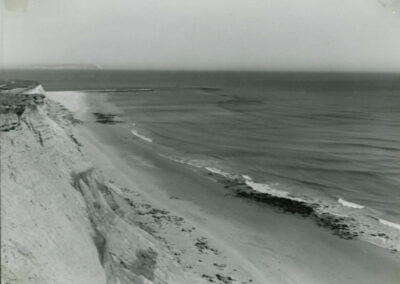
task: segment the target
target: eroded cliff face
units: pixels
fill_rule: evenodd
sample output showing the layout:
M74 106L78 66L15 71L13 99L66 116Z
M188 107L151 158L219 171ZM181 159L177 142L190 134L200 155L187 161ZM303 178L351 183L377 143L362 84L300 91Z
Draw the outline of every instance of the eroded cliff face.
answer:
M67 129L72 125L70 121L61 118L63 111L61 107L45 100L44 95L40 93L25 95L23 89L17 93L9 92L1 94L1 105L2 109L0 126L1 164L1 240L2 256L1 261L2 283L104 283L105 275L97 256L97 252L92 240L93 230L86 212L86 205L79 192L74 189L69 179L71 171L83 170L91 165L84 162L77 146L71 139L72 132ZM60 116L58 120L50 118L49 113ZM35 98L40 96L41 100Z
M73 126L77 122L64 107L47 99L39 84L32 82L19 83L21 88L0 87L1 198L1 272L2 283L168 283L197 283L192 275L187 275L174 260L153 237L119 214L118 205L111 197L120 191L92 167L81 151L81 143Z
M45 96L42 86L36 82L26 81L12 81L10 82L0 81L0 131L6 132L14 129L19 126L23 115L26 110L35 109L39 105L43 104Z

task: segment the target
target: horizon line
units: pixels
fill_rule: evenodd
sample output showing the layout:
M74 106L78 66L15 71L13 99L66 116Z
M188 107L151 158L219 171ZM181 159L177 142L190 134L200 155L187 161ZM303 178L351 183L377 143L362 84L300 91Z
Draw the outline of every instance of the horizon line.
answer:
M238 72L261 73L315 73L348 74L356 73L359 74L400 74L400 70L396 71L392 71L356 70L341 70L313 69L309 70L305 69L246 69L248 68L240 69L228 69L208 68L210 69L202 68L136 68L128 66L107 66L96 64L77 64L70 63L66 64L20 64L1 66L0 71L15 70L27 70L38 71L42 70L63 71L71 70L72 71L124 71L147 72L231 72L233 73ZM87 66L84 68L79 68L79 66ZM66 66L66 68L59 68L62 66ZM72 67L76 65L76 69Z

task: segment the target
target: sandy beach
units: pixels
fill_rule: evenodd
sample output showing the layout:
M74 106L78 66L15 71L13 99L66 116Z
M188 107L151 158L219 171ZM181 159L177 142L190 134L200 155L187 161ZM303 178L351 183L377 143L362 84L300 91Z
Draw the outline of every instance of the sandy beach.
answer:
M243 1L185 1L137 0L133 1L65 0L50 1L0 0L0 284L400 284L400 0L353 1L344 7L344 1Z
M311 221L296 214L286 214L277 209L249 200L242 199L235 196L215 181L217 177L209 173L200 174L156 154L152 144L137 138L130 133L128 125L122 124L113 125L98 123L92 113L118 113L118 109L107 103L105 94L61 93L49 93L50 98L62 103L84 121L77 126L82 150L94 165L98 169L120 190L113 198L121 210L122 215L132 220L156 238L174 257L185 269L194 273L207 282L230 283L400 283L400 263L399 254L358 240L345 240L333 235L329 230L317 226Z

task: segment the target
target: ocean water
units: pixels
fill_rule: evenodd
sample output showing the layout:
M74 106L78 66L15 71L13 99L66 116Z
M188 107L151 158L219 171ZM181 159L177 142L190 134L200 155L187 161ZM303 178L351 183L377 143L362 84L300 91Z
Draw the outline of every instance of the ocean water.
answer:
M187 72L80 71L2 71L2 77L39 80L47 90L87 90L92 94L107 93L109 101L123 110L124 122L131 124L132 135L146 143L152 143L159 154L199 170L204 170L233 179L240 179L255 191L320 205L317 210L326 210L335 214L348 216L362 232L370 230L372 236L383 231L394 242L400 242L400 129L400 74L339 74L293 73ZM388 238L384 237L373 241L377 243L386 242ZM391 249L400 246L391 243Z

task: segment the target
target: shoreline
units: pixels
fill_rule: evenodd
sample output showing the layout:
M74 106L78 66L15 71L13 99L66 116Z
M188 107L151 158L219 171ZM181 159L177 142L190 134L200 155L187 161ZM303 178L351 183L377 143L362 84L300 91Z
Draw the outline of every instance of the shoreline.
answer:
M286 213L279 208L235 195L231 188L220 182L221 177L215 169L200 171L157 154L158 146L132 134L132 122L126 121L123 112L107 101L107 94L72 92L45 92L38 83L13 97L0 93L3 120L1 126L1 154L2 278L11 283L96 283L223 283L301 283L399 283L400 255L356 239L347 240L334 235L326 228L316 226L312 220L301 215ZM18 83L22 85L32 83L27 81Z
M25 103L24 108L10 108L12 102L1 101L5 118L10 117L10 122L6 121L1 137L2 211L2 270L5 281L23 283L90 283L189 283L290 283L309 284L332 283L399 283L400 255L356 239L344 239L334 235L329 229L317 226L313 220L300 214L235 194L229 181L223 180L219 172L213 168L198 170L160 155L157 143L151 143L132 132L132 124L117 107L108 102L106 93L58 92L45 92L39 84L15 98ZM137 133L147 133L138 128Z
M156 206L165 207L200 227L210 239L223 240L219 245L239 258L246 258L240 265L244 271L249 269L253 275L259 275L255 283L320 283L331 283L336 280L346 284L346 279L357 278L367 283L373 283L384 278L390 283L398 278L397 271L400 266L399 256L358 240L347 241L339 239L328 232L317 227L311 222L300 217L281 213L265 206L226 196L226 191L213 181L204 177L155 154L150 143L139 142L132 138L127 128L101 125L91 122L90 125L83 125L84 136L107 156L108 161L112 166L104 167L104 163L98 160L95 164L117 180L125 180L126 185L135 188ZM94 94L86 94L85 103L90 101L91 109L95 111L99 108L104 110L104 106L114 108L105 101L105 97L98 101ZM251 246L243 243L247 238L254 241L261 238L265 255L258 250L256 242ZM318 249L310 253L305 252L301 246L310 246L310 239L316 239ZM338 265L335 261L330 261L322 267L318 266L324 255L334 259L341 259L342 263ZM170 184L175 179L180 179L186 186L194 188L189 197L181 184ZM299 257L314 258L316 259L307 264L295 262ZM382 273L372 275L367 267L374 267ZM278 248L278 255L270 255L268 260L266 255L271 252ZM226 235L233 234L242 234L241 239ZM232 204L227 208L218 212L227 202ZM301 241L294 237L286 237L298 233ZM125 137L123 143L114 137ZM256 211L256 213L240 213L240 208L245 212ZM323 279L328 273L333 279ZM282 225L277 225L275 219L281 221ZM278 231L271 233L269 227ZM366 255L371 255L371 259L365 259ZM261 230L254 229L261 225ZM246 222L252 225L243 226ZM338 272L327 272L326 269ZM213 206L205 206L208 202ZM246 228L238 229L242 226ZM352 265L352 269L347 268Z
M181 266L177 260L157 238L138 223L131 209L135 204L127 197L121 198L122 190L114 185L99 169L94 168L83 149L85 141L79 132L78 126L82 121L77 120L67 108L48 98L40 88L32 89L28 92L15 94L12 98L0 92L1 115L9 120L1 120L1 222L1 256L2 283L28 283L32 284L51 283L57 284L72 283L84 284L118 283L122 284L135 283L145 284L152 283L205 283L202 278ZM155 212L148 212L149 206L143 206L142 215L154 216ZM77 96L73 101L68 93L68 101L72 103L79 101ZM15 101L22 102L15 106Z

